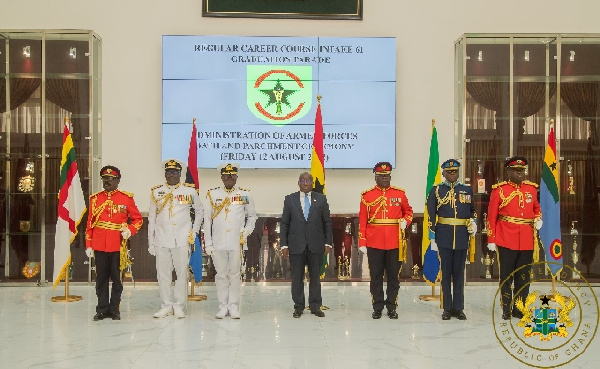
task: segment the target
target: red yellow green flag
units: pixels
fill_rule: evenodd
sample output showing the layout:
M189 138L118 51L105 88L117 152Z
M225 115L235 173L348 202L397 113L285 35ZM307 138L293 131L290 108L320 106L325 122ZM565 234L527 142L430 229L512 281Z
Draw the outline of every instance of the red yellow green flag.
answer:
M55 235L54 264L54 289L61 280L67 278L67 271L71 262L71 258L70 245L75 238L78 232L77 228L85 213L86 207L84 196L78 171L74 146L67 122L65 125L63 133L63 141L60 172L60 180L58 198L58 216Z

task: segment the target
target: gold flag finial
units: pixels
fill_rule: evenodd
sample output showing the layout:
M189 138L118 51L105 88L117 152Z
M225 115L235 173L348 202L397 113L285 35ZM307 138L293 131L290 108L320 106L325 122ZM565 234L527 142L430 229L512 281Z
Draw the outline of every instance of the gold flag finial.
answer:
M435 125L435 119L432 119L432 129Z
M193 124L197 123L196 122L196 118L194 116L193 120Z
M320 104L320 101L322 97L321 95L317 95L318 104Z

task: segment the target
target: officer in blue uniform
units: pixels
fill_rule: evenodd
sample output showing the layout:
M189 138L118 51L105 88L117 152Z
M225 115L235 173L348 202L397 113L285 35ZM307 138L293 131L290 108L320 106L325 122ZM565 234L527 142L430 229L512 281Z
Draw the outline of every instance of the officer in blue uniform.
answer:
M427 208L429 216L429 237L433 251L438 251L441 260L442 282L441 280L443 307L442 320L448 320L453 316L461 320L466 320L467 318L463 311L464 307L464 276L465 264L470 236L475 234L477 227L472 188L458 181L460 163L455 159L449 159L441 165L444 181L432 187L427 200Z

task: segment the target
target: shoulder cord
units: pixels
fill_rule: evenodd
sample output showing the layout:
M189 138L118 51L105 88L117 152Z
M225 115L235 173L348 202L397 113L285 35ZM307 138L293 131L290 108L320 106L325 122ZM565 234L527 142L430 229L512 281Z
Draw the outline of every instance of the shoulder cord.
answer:
M500 209L506 206L514 198L518 196L519 198L519 206L524 209L524 198L523 193L519 190L514 191L507 197L505 197L502 188L500 188L499 195L502 201L500 205L499 204L499 209Z
M208 191L208 195L211 205L213 209L213 213L211 217L213 221L223 209L224 208L225 208L227 213L227 211L231 201L228 195L218 206L215 206L211 196L210 191ZM228 192L227 189L226 192Z
M156 212L156 214L158 214L163 210L167 203L169 204L169 217L172 217L172 211L173 203L172 205L173 195L173 191L179 186L175 186L164 196L160 199L156 199L154 195L154 191L152 191L152 200L157 207Z
M387 200L385 196L381 195L372 202L369 203L365 201L363 197L361 201L367 206L367 213L368 215L372 206L378 205L374 212L373 211L373 216L368 219L369 224L370 223L375 219L376 215L383 206L382 212L386 211Z
M103 204L98 207L96 207L97 198L93 198L91 207L92 213L92 219L94 219L91 225L91 228L96 227L94 226L98 223L100 214L104 211L107 206L112 207L113 203L112 199L107 199Z
M454 184L452 184L450 189L443 198L440 198L439 193L439 186L436 186L436 193L435 191L437 202L437 209L439 210L440 207L449 203L451 207L454 208L457 206L455 205L456 201L454 188Z

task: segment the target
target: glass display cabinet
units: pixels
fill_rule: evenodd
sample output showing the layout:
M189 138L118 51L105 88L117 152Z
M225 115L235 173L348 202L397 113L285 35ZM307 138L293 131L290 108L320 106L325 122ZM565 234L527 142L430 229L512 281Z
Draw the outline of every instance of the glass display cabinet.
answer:
M27 280L42 283L52 280L55 225L57 220L57 201L60 173L63 126L68 119L77 156L77 163L86 200L92 188L91 174L99 171L101 140L99 133L101 124L101 38L91 30L0 30L0 265L0 280L6 281ZM89 266L84 264L85 259L84 221L71 250L79 248L82 252L72 252L73 267L83 269L79 274L81 280L88 280Z
M502 164L509 156L520 155L529 158L528 179L540 184L546 143L551 123L555 126L559 177L561 227L564 263L579 270L586 277L599 278L600 266L595 251L600 240L598 181L600 152L598 132L600 92L600 34L464 34L455 43L455 155L463 161L462 178L472 186L475 194L479 228L476 266L467 268L468 278L484 278L488 267L497 282L497 265L487 253L485 232L481 232L486 216L491 185L507 178ZM566 270L562 278L571 278L570 271ZM543 250L539 258L544 259Z

